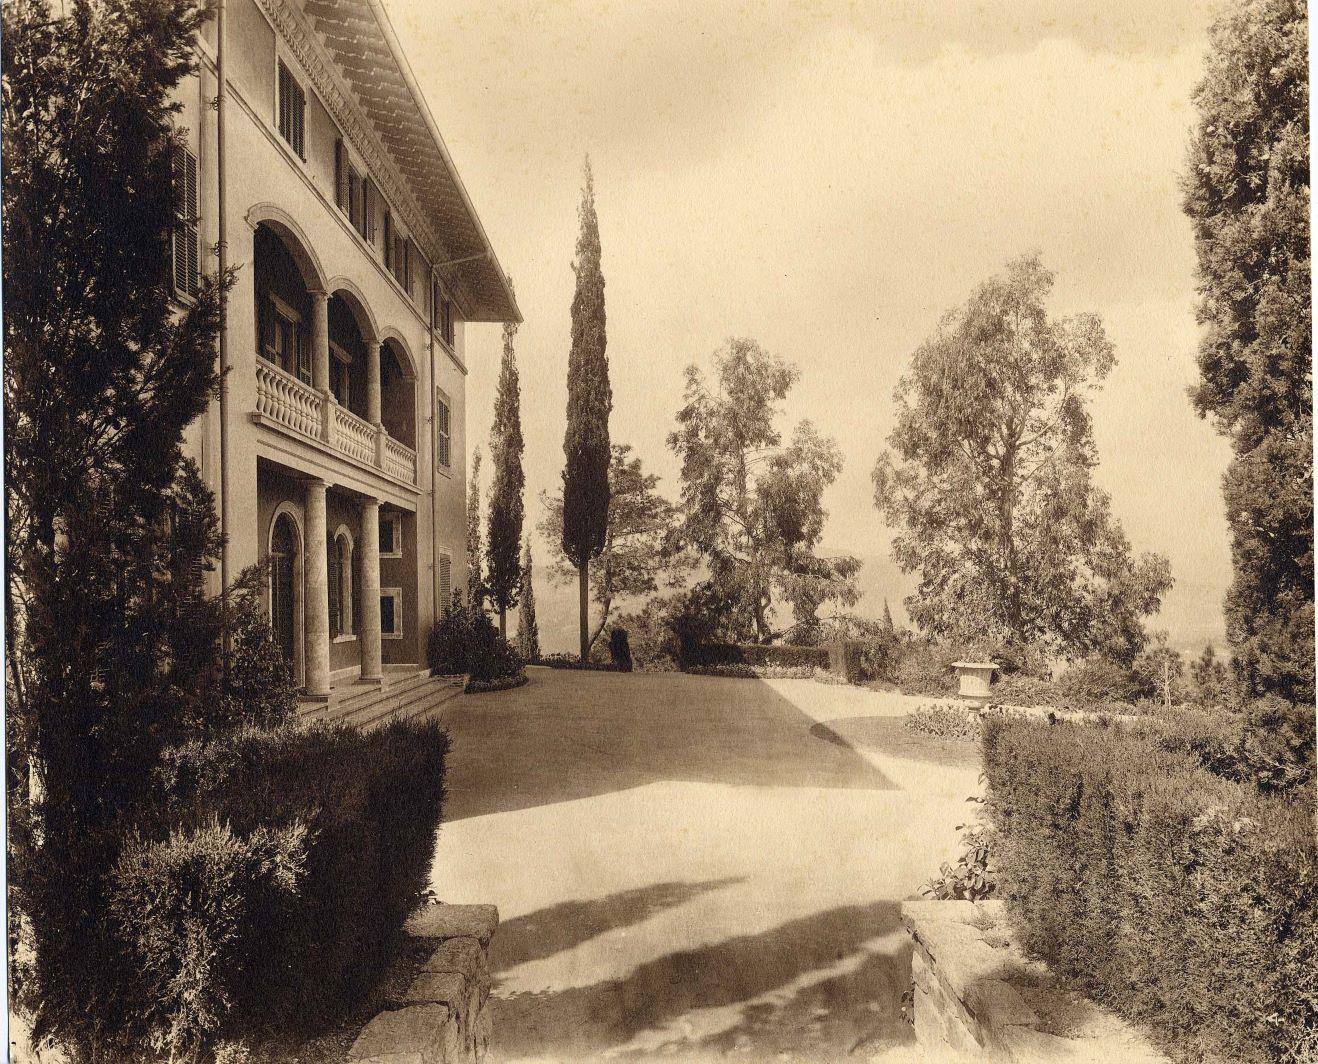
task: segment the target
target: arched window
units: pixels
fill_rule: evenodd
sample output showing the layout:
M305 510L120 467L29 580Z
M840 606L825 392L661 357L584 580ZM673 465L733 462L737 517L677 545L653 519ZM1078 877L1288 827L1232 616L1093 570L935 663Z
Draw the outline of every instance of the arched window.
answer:
M353 544L351 536L346 527L340 526L329 546L328 568L330 629L332 637L343 637L352 635L354 630L353 567Z

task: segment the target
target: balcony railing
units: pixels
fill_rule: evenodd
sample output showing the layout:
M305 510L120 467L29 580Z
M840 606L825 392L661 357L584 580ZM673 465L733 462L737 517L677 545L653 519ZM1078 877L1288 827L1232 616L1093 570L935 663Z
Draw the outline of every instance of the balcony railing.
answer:
M390 437L382 427L377 428L267 360L258 357L256 366L257 382L256 412L262 417L361 463L381 470L390 476L409 484L417 484L417 463L415 451Z

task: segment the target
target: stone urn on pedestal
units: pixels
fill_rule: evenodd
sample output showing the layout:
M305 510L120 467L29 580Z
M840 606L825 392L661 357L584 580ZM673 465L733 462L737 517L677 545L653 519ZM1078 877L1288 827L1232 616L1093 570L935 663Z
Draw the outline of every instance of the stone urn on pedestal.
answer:
M998 668L997 664L992 662L973 662L959 661L952 664L957 671L959 686L958 694L961 698L971 702L981 708L989 702L991 695L990 687L993 675Z

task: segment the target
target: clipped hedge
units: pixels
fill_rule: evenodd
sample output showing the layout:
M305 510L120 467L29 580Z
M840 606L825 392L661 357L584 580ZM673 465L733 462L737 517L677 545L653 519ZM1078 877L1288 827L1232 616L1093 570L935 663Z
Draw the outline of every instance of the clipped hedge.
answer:
M801 646L766 644L732 644L706 643L689 648L683 654L683 668L728 666L737 665L827 669L829 665L829 650L823 646Z
M389 963L429 878L442 801L447 735L434 721L394 723L366 734L344 727L249 729L211 743L194 743L175 752L160 773L161 808L170 812L169 830L142 834L123 853L115 870L110 908L138 977L112 989L125 1022L124 1045L149 1045L163 1056L186 1058L229 1041L259 1039L263 1031L301 1037L330 1025L371 987Z
M1006 715L985 720L984 753L1001 889L1024 945L1097 1000L1145 1026L1182 1060L1263 1062L1313 1060L1318 1054L1318 871L1311 790L1280 797L1214 776L1187 754L1159 742L1151 731L1044 722Z

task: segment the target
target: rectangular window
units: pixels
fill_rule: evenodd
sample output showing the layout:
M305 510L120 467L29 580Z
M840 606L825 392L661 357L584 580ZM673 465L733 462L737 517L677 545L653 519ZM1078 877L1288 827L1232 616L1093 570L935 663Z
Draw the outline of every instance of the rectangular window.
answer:
M393 242L394 238L391 211L386 208L383 215L383 258L386 269L393 271Z
M437 389L435 415L437 452L437 461L440 466L447 469L451 466L451 409L447 396Z
M301 159L305 160L305 94L303 89L286 65L280 60L278 64L278 125L280 134Z
M395 511L382 511L379 517L379 557L384 558L402 558L402 539L401 514Z
M178 147L172 154L172 165L175 188L177 217L172 239L173 282L177 293L191 297L196 296L199 290L199 218L197 157L186 148Z
M268 295L260 304L261 319L259 325L261 336L261 354L286 372L299 378L307 383L311 383L311 370L309 353L299 316L285 304L272 295Z
M404 633L402 591L398 588L381 588L380 595L381 637L387 639L402 639Z
M327 548L328 562L327 568L329 620L331 637L338 637L344 633L343 602L341 592L342 581L341 560L339 552L338 538L330 540Z

